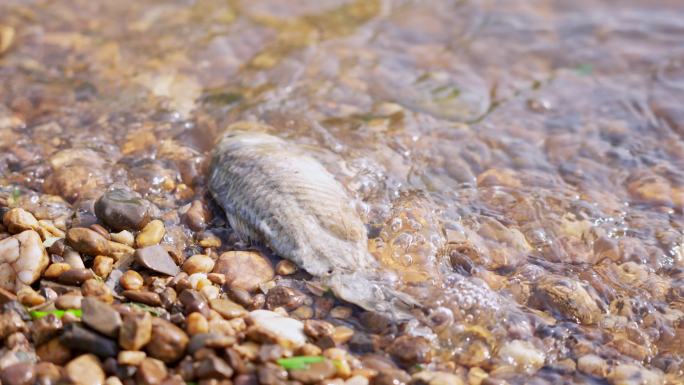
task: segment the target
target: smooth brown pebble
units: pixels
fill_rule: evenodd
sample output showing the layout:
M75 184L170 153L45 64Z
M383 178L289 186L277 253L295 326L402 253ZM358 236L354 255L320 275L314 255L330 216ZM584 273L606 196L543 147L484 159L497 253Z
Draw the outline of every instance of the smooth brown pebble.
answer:
M133 270L128 270L120 277L119 281L122 287L126 290L139 290L143 287L144 283L143 277L137 272Z
M276 265L275 272L280 275L289 275L294 274L297 270L297 265L292 262L288 260L282 260Z
M158 245L166 232L166 230L163 222L159 220L153 220L143 227L141 231L136 237L135 242L137 247L140 248L156 245Z
M97 357L92 354L86 354L79 356L71 361L64 367L68 378L75 383L82 385L100 385L104 383L105 379L105 374Z
M93 264L93 270L95 274L101 278L106 279L111 272L113 268L114 261L112 258L100 255L95 258Z
M211 272L214 267L215 263L209 256L200 254L189 257L183 264L183 270L190 275L197 273L207 273Z
M250 292L256 290L261 284L271 280L274 276L274 271L270 261L258 252L250 251L230 251L222 254L216 262L213 272L224 274L226 278L226 283L232 287L243 289Z
M149 385L156 385L161 383L167 376L167 369L163 361L147 357L141 362L136 373L136 379L138 384Z

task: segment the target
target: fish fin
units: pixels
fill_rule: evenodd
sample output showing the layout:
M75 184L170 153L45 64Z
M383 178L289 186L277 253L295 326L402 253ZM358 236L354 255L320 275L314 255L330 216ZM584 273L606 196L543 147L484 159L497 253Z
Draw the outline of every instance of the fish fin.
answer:
M364 272L336 272L324 278L324 283L331 288L333 292L337 297L357 305L369 311L373 311L389 315L394 319L398 321L407 320L415 317L410 313L415 309L422 307L419 301L408 294L395 289L388 283L371 274Z

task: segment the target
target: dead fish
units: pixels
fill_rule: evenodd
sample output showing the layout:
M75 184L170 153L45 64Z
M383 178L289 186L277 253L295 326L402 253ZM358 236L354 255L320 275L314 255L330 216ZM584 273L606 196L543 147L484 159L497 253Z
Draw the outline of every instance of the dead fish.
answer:
M407 308L416 304L411 297L392 288L380 275L377 262L368 251L367 231L364 224L352 206L352 201L345 189L321 163L276 136L259 132L230 131L219 140L214 150L210 172L209 188L214 198L222 207L233 230L247 240L268 246L277 254L292 261L311 274L321 279L338 297L369 310L394 313L398 317L407 316Z

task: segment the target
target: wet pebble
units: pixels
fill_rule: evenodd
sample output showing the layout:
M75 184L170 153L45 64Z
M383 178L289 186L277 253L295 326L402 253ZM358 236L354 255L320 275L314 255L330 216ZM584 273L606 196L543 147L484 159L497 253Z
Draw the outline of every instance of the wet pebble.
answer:
M123 349L135 351L141 349L150 341L152 333L152 316L147 312L143 312L139 313L131 313L124 315L118 338L119 344Z
M215 263L209 256L198 254L199 255L194 255L189 258L184 262L182 267L185 272L190 275L197 273L209 273L213 270Z
M411 385L463 385L463 380L458 376L454 374L445 372L441 372L429 371L421 371L417 373L412 376Z
M394 340L388 349L389 354L403 367L408 368L418 364L423 364L430 361L432 353L429 341L422 337L416 337L404 335Z
M91 354L84 354L70 361L65 367L65 371L67 376L71 381L80 385L100 385L104 383L105 379L105 375L100 362L97 357Z
M136 375L136 383L146 385L156 385L161 383L167 376L167 369L165 365L162 361L149 357L143 359L138 368Z
M135 260L141 265L151 270L170 276L176 276L180 271L180 270L172 258L164 247L157 245L142 248L135 251Z
M80 309L82 304L83 297L80 292L69 292L58 297L55 303L55 307L62 310L69 309Z
M11 311L2 311L0 314L0 340L4 339L8 336L13 333L20 332L25 332L29 330L20 315L15 312Z
M216 356L210 356L197 363L197 367L195 371L198 378L202 379L206 379L210 378L215 379L230 379L235 371L222 359Z
M100 255L95 258L93 265L93 272L99 277L103 279L107 278L113 269L114 261L112 258Z
M277 286L270 290L269 290L266 296L266 307L271 310L282 307L289 311L293 310L305 303L307 296L299 290L283 286Z
M211 218L210 212L201 201L196 200L191 203L189 208L184 215L183 219L190 229L194 231L201 231L205 229L207 223Z
M323 337L331 336L334 332L335 327L328 322L319 320L306 320L303 324L303 330L305 334L314 340L319 339Z
M504 343L499 350L498 355L501 360L522 370L531 372L535 371L543 366L545 361L545 354L528 341L518 340L515 340Z
M201 313L195 312L188 315L186 322L186 330L189 335L192 336L203 333L207 333L209 330L209 325L207 320Z
M85 324L91 328L109 337L116 337L122 324L122 320L120 315L112 306L92 297L88 297L83 300L81 304L82 314L82 319Z
M159 359L166 363L171 363L176 361L182 357L188 344L189 339L186 333L181 329L171 323L160 318L154 317L152 321L152 336L151 341L147 344L146 349L149 356Z
M126 189L120 188L114 188L107 191L99 198L95 204L95 213L100 220L115 231L130 230L139 230L150 221L150 205L136 193Z
M109 245L108 240L98 233L88 228L79 227L68 229L66 238L67 242L72 248L78 252L93 256L102 255L107 255L109 251Z
M144 282L143 278L137 271L133 270L128 270L120 277L119 282L125 290L139 290L143 288Z
M72 350L65 346L60 342L59 338L54 338L36 347L36 352L41 361L53 363L57 365L63 365L67 363L72 357Z
M599 356L592 354L588 354L580 357L577 361L577 369L582 372L599 378L604 378L607 376L609 367L607 362Z
M191 289L187 289L182 291L178 297L179 301L183 305L186 315L195 312L197 312L207 317L209 316L209 306L202 295L198 291Z
M292 262L288 260L282 260L276 265L275 270L275 272L280 275L289 275L294 274L297 270L297 265Z
M306 344L306 336L304 333L304 324L300 321L286 317L274 312L266 310L256 310L249 313L248 317L248 321L251 325L248 331L253 339L260 340L257 342L278 343L287 347L298 347Z
M35 374L34 364L30 363L17 363L6 367L0 372L0 382L4 385L33 385Z
M33 230L38 232L42 231L37 219L29 212L21 208L13 208L6 212L2 217L4 225L11 234L16 234L28 230Z
M210 301L210 308L220 314L224 318L229 320L231 319L245 316L247 312L244 307L234 302L227 299L214 299Z
M127 230L122 230L122 231L115 233L111 233L110 236L112 241L131 247L134 246L135 242L135 238L131 232Z
M57 281L62 284L69 285L79 286L88 280L94 278L94 274L92 270L88 269L71 269L59 275L59 276Z
M251 292L259 288L260 285L273 279L274 275L274 271L270 261L258 252L250 251L232 251L221 254L216 263L212 272L225 274L227 285Z
M166 232L166 230L163 222L159 220L153 220L146 225L145 225L140 233L136 237L135 242L137 247L140 248L156 245L158 245Z
M65 326L63 334L60 337L60 342L67 347L76 350L87 351L103 358L116 356L119 350L117 344L111 340L74 323L72 323Z
M38 233L32 230L28 230L7 238L0 240L0 288L10 290L15 292L25 286L33 284L41 275L49 263L49 259L43 246L42 241Z
M49 265L43 274L43 278L50 279L56 279L63 273L71 269L71 265L61 262L63 263L53 263Z
M290 376L293 380L298 381L304 384L313 384L332 377L336 372L334 364L329 360L325 360L323 361L310 364L308 368L300 370L293 370L290 372Z
M135 302L139 302L152 307L158 307L162 305L162 303L160 295L154 292L148 291L130 290L126 290L122 292L123 296L129 300Z

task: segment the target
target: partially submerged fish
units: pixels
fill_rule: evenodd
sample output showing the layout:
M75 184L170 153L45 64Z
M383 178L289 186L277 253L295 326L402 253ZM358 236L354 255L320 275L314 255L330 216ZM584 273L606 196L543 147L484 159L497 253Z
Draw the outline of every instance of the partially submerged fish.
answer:
M233 131L223 136L215 148L212 161L209 188L214 198L223 208L233 230L246 239L269 246L275 253L294 262L311 274L320 278L339 297L369 310L394 313L398 317L406 316L406 306L415 304L411 297L392 288L380 278L375 260L368 251L366 228L351 204L351 200L343 186L316 160L298 150L280 138L264 133Z

